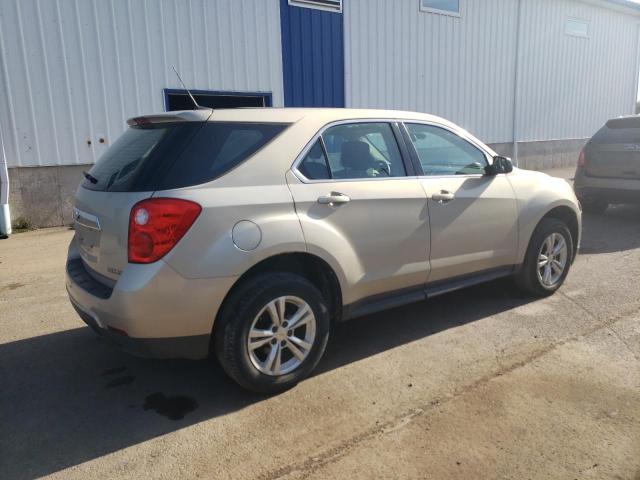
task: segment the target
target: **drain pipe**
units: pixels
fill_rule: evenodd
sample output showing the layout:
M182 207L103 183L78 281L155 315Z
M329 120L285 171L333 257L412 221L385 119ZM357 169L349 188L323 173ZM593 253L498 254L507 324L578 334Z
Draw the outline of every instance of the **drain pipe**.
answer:
M12 233L11 228L11 222L9 204L9 185L8 166L2 137L2 133L0 130L0 238L6 238Z
M512 124L513 139L512 148L512 159L515 166L519 166L519 153L518 149L519 133L519 111L520 107L519 100L520 89L519 88L520 78L521 46L522 16L522 0L518 0L517 11L517 27L515 45L515 63L514 86L513 94L514 98ZM525 168L524 164L521 168Z

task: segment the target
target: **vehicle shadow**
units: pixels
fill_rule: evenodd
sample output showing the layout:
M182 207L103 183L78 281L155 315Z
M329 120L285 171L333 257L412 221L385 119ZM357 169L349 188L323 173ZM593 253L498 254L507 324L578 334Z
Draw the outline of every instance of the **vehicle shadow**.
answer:
M580 251L581 254L593 254L608 253L633 249L640 247L640 205L622 205L609 207L603 214L583 214L583 233Z
M0 345L0 478L31 478L43 476L102 456L179 429L242 409L267 397L247 393L226 377L216 361L166 361L134 358L113 348L88 328L83 327ZM315 375L318 376L342 366L453 327L476 321L513 308L529 300L513 296L508 282L498 281L440 297L433 300L388 311L336 325L328 350Z

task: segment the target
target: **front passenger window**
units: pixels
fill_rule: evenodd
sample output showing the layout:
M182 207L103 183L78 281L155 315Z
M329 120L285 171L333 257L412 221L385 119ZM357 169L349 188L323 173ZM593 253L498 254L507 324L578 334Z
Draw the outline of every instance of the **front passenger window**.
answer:
M485 168L488 164L484 153L465 139L446 129L430 125L420 124L406 124L409 135L415 148L424 174L429 176L483 174Z

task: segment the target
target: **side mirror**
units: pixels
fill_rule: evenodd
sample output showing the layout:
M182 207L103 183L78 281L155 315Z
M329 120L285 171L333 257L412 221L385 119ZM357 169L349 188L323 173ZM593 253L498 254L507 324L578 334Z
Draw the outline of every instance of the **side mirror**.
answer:
M485 167L485 174L489 176L494 176L500 174L505 174L509 173L513 171L513 164L510 158L502 156L495 156L492 164Z

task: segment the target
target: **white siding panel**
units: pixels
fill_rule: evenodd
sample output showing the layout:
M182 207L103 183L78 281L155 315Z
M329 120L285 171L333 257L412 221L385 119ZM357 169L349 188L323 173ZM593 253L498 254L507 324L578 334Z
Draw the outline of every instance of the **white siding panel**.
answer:
M278 0L0 0L0 126L10 167L93 163L124 129L126 117L164 110L163 88L181 88L171 68L174 64L189 87L203 90L272 92L275 107L283 104L282 71ZM108 140L103 146L97 142L101 134Z
M460 0L461 18L419 12L419 0L349 0L345 5L345 40L346 102L349 107L405 109L436 114L458 123L487 142L512 142L514 135L513 128L518 0ZM584 138L590 137L608 118L633 112L637 90L636 77L638 46L638 17L609 8L574 0L522 0L522 17L520 73L518 91L517 136L520 141ZM568 18L589 21L589 39L565 35L565 25Z
M512 140L513 98L515 71L515 45L517 18L517 0L461 0L461 18L421 12L418 0L349 0L345 5L345 40L346 102L348 107L402 109L420 111L440 115L459 124L486 141L507 142Z
M521 76L521 87L519 91L519 125L518 140L525 141L591 137L607 119L620 115L633 113L637 91L636 81L638 37L638 18L612 10L571 0L524 0L523 5ZM565 33L566 22L570 18L589 22L589 38L570 36Z

